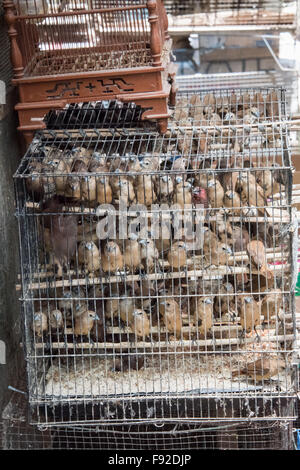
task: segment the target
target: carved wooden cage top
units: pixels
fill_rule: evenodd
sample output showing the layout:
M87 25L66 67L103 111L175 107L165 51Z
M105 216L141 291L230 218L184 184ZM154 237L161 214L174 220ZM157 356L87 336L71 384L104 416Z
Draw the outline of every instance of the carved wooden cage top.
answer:
M101 1L89 0L85 2L78 0L16 0L3 2L6 12L6 19L9 26L8 32L12 42L12 57L15 73L15 78L28 77L103 70L134 68L161 65L167 31L167 17L162 0L107 0Z

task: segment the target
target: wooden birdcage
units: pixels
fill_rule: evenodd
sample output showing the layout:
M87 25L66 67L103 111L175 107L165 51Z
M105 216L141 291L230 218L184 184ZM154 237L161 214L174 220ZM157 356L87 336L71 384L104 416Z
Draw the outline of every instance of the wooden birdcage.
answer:
M34 131L45 127L43 119L50 109L62 109L69 103L73 103L116 99L125 102L134 102L144 108L143 119L157 119L160 132L166 132L168 113L168 99L174 102L174 92L175 88L169 73L171 41L168 35L168 21L162 0L120 0L101 2L101 7L93 0L87 2L50 0L22 1L3 1L11 46L11 54L14 73L13 83L18 85L20 101L16 107L19 113L20 129L24 133L26 140L30 143Z

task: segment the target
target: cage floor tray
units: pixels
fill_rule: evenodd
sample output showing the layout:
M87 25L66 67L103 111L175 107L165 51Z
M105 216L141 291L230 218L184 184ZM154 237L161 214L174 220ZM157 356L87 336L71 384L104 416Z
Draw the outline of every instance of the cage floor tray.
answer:
M116 358L81 358L69 359L69 365L60 365L58 360L54 360L45 377L45 385L40 385L39 393L45 396L59 397L60 399L77 396L92 397L98 396L107 397L112 395L117 396L125 396L139 394L147 395L155 393L159 394L164 393L177 394L188 393L192 395L201 393L244 392L255 389L255 385L261 391L262 383L255 384L244 377L231 378L231 371L242 367L245 362L245 356L241 359L242 355L222 356L216 354L208 357L201 355L187 356L176 355L158 357L154 356L145 358L146 366L138 370L114 371ZM278 389L286 391L291 388L286 375L279 374L263 384L264 391L278 393Z

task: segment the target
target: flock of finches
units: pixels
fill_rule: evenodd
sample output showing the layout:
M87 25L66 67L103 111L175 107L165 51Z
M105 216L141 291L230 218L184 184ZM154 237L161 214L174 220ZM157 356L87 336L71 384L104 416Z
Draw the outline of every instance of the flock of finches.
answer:
M285 189L285 174L273 163L268 170L259 170L247 157L235 158L218 158L214 171L206 167L205 161L195 156L187 156L178 147L165 149L162 138L160 151L118 154L99 153L95 148L60 148L39 146L28 161L26 171L27 196L39 205L39 234L42 264L53 266L56 278L73 269L76 275L80 273L94 279L104 275L106 287L91 287L88 296L80 289L65 292L58 288L55 295L60 300L44 302L35 310L33 328L36 336L61 335L69 327L76 339L101 342L108 338L106 330L107 325L128 327L135 341L152 341L152 326L163 327L169 340L210 338L214 322L239 322L245 335L254 331L259 339L257 328L263 325L276 325L280 321L284 299L267 261L266 248L278 246L282 236L280 225L256 221L256 217L267 216L268 199ZM175 240L173 228L159 220L160 239L153 239L150 224L142 238L137 231L124 240L99 240L96 234L97 218L90 215L75 215L74 207L96 207L102 204L111 204L118 208L121 202L126 205L141 204L150 209L152 204L177 204L177 208L204 207L203 246L196 249L183 230ZM209 269L227 267L226 282L214 286L214 282L188 281L189 285L183 285L181 279L168 279L163 273L203 268L209 275ZM229 266L237 265L233 255L242 253L255 274L234 274ZM129 274L140 274L140 280L129 283L124 281ZM204 107L203 113L208 116L213 106L217 107L216 101ZM159 273L156 280L147 280L148 273ZM193 333L182 332L185 324L193 327ZM109 277L119 275L118 282L109 284ZM243 218L251 216L253 222ZM94 300L82 300L90 296ZM251 294L259 290L259 295Z

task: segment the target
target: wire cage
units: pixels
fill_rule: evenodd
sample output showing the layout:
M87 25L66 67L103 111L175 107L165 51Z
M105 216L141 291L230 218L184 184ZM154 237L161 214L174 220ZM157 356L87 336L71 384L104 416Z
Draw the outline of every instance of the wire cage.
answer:
M145 115L158 121L162 133L167 124L168 112L167 104L169 97L174 102L175 84L173 83L174 75L170 68L171 41L168 32L168 21L162 0L125 0L97 2L91 0L84 2L77 0L60 1L56 0L20 1L3 1L9 27L8 32L11 41L12 61L14 72L14 82L19 88L20 102L17 106L20 122L20 129L29 135L28 140L32 139L32 131L42 127L42 118L50 109L60 109L70 102L115 99L119 97L126 102L136 102L145 108Z
M297 385L294 352L295 331L293 290L295 283L295 221L291 205L292 172L285 115L284 91L280 89L202 92L179 104L167 133L163 136L140 129L49 130L38 133L25 155L15 176L22 273L22 297L29 394L33 422L49 425L142 422L178 421L184 423L226 420L238 422L250 417L257 420L293 419ZM188 126L183 120L193 115Z
M168 14L175 15L182 15L194 13L215 13L225 11L242 12L246 10L252 11L257 17L262 10L270 10L279 14L279 16L285 5L292 2L279 0L267 0L257 1L253 3L248 0L240 1L238 2L230 0L215 1L209 2L201 0L164 0L165 7Z
M48 450L52 449L71 450L75 449L124 450L195 450L199 449L238 450L280 449L289 450L296 448L296 437L293 433L293 422L287 421L233 423L224 421L220 423L205 424L180 423L176 422L153 424L149 423L139 424L124 424L116 426L102 425L89 426L73 425L61 427L51 427L47 429L43 426L30 425L28 421L26 399L15 393L5 408L0 425L0 448L6 450Z
M204 74L184 75L177 76L176 81L178 88L178 95L182 94L190 93L194 94L204 89L220 89L227 88L232 90L237 89L247 89L251 87L260 88L268 88L273 87L285 89L285 96L288 115L289 113L298 111L298 109L297 72L275 71L257 71L249 72L227 73Z
M262 0L251 2L247 0L237 2L233 0L209 1L210 2L193 0L179 1L165 0L166 13L170 14L170 27L183 26L230 26L240 26L259 25L285 27L295 23L296 2L292 0Z

